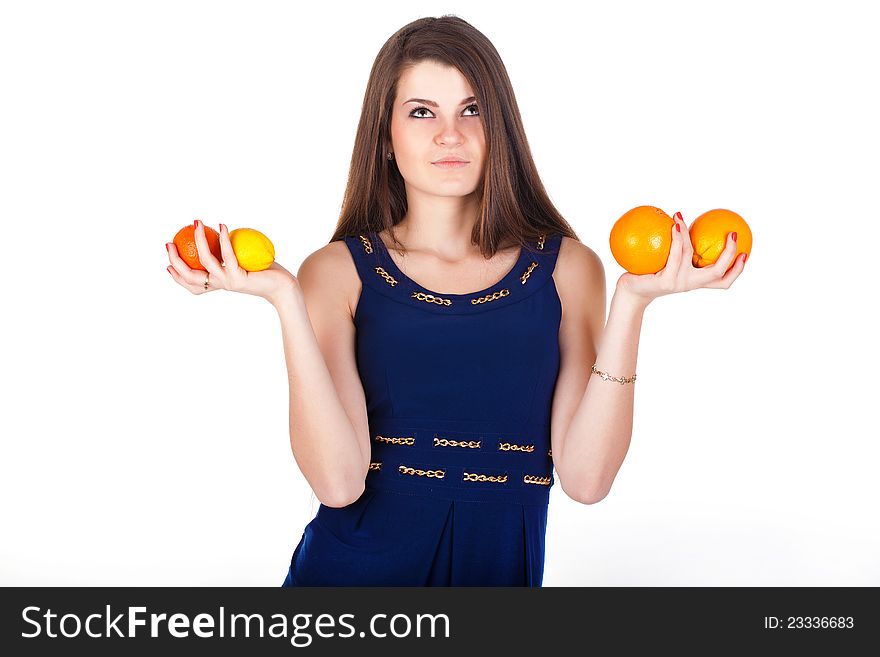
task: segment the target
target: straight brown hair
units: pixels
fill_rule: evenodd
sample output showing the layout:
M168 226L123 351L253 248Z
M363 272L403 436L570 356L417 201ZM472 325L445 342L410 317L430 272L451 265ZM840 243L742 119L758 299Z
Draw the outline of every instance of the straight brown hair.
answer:
M387 159L386 154L391 149L390 122L399 78L406 69L425 60L456 68L469 83L477 100L486 142L486 156L479 196L479 216L472 233L472 242L479 246L484 257L491 258L502 244L512 243L528 249L540 235L558 233L577 240L575 232L550 201L534 164L511 83L504 64L496 49L486 36L464 20L454 15L420 18L408 24L391 36L380 49L370 72L357 131L340 217L331 241L372 231L388 230L397 249L406 252L390 229L402 220L408 210L404 181L394 160Z

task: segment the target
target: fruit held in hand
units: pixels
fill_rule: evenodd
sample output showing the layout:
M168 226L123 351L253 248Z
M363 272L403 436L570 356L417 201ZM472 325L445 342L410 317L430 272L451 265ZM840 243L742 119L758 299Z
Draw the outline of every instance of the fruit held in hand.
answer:
M269 268L274 261L275 253L274 245L263 233L251 228L239 228L230 232L229 236L237 261L242 268L249 272L261 271Z
M195 230L193 224L189 224L178 231L173 240L179 255L184 262L192 269L207 271L200 261L194 235ZM211 253L218 261L222 261L219 234L213 229L204 225L205 235Z
M610 234L610 246L612 254L619 265L631 273L639 275L656 273L665 267L671 247L674 220L662 210L653 206L646 205L635 207L624 214L615 222Z
M737 232L737 252L727 269L728 271L736 262L737 257L744 253L749 254L752 247L752 234L749 226L740 215L732 211L724 209L714 209L704 213L694 220L689 229L689 233L694 252L692 261L694 266L701 268L715 263L723 250L730 232Z

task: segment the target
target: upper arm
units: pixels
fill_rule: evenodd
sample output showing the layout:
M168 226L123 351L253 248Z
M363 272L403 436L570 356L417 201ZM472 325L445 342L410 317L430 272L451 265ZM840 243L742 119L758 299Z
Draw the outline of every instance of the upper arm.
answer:
M562 439L586 390L591 366L595 361L605 322L606 297L604 268L598 255L592 249L576 240L564 236L553 276L563 309L559 332L560 366L552 403L551 424L551 448L554 454L562 454Z
M347 246L343 240L337 240L310 254L300 266L297 276L313 330L340 400L358 438L362 456L368 463L370 454L369 429L365 395L356 362L356 328L354 322L354 311L360 294L361 284L355 265Z

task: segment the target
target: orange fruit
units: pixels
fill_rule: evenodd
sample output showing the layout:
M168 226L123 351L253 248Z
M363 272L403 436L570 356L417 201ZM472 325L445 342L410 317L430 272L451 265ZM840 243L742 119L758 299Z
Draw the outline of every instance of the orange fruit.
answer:
M752 246L752 234L749 226L740 215L732 211L724 209L715 209L706 212L695 219L689 229L689 233L694 252L692 261L694 266L701 268L715 263L723 250L730 232L737 232L736 254L727 269L728 270L735 264L737 257L744 253L750 254Z
M175 236L173 241L182 260L192 269L207 271L200 261L198 256L198 252L194 236L194 226L190 224L180 229ZM204 225L205 235L211 253L217 260L222 262L222 258L219 234L213 229Z
M665 267L671 247L674 220L662 210L653 206L646 205L636 207L623 214L613 225L610 235L610 246L612 254L618 264L631 273L639 275L656 273Z

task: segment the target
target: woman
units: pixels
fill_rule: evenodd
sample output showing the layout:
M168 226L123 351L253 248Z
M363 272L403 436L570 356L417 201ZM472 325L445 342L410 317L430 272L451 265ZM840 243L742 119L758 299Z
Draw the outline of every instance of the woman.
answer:
M290 385L290 437L294 457L321 504L296 547L284 586L509 585L541 586L549 490L556 479L570 498L589 505L606 496L627 452L631 434L636 357L643 311L654 297L701 287L728 288L744 268L741 260L725 273L736 252L733 235L715 266L694 269L686 226L677 212L667 267L655 275L621 275L605 323L605 281L602 263L553 207L535 170L511 85L501 58L486 37L461 18L446 16L416 20L395 33L380 50L368 80L341 216L331 242L306 258L295 277L277 263L267 270L250 274L239 268L224 225L220 231L223 265L210 255L201 223L195 223L199 255L208 273L190 270L169 246L173 278L196 295L220 288L265 297L279 312Z

